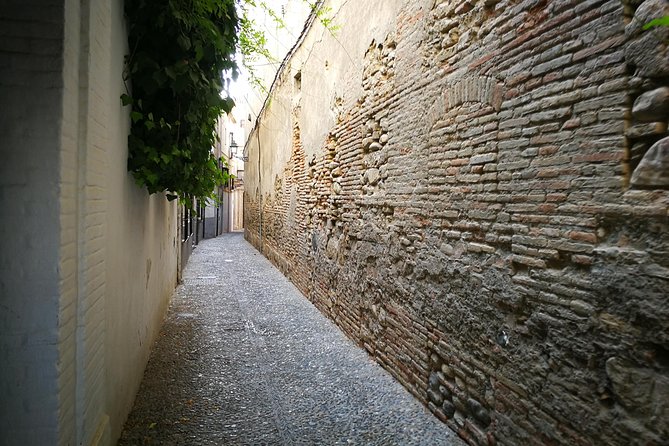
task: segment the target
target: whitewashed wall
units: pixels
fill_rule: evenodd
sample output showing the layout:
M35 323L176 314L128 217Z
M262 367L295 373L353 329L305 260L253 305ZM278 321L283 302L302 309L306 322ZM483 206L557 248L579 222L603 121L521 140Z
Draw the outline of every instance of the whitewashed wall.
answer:
M126 169L129 110L121 106L123 57L128 49L121 0L63 1L25 3L4 10L5 20L0 32L16 36L0 36L2 59L12 63L0 65L0 89L4 103L1 126L2 167L0 201L2 209L2 252L0 256L0 401L0 445L51 444L114 444L139 386L148 355L177 279L177 205L137 187Z

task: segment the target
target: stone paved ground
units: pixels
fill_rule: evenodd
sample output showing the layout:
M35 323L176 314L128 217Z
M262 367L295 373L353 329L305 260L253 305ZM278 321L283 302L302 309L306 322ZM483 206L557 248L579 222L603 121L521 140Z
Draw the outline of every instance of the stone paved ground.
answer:
M193 254L185 272L183 284L178 287L162 331L153 351L138 395L118 445L462 445L457 436L428 412L411 395L315 309L287 279L237 233L202 242Z

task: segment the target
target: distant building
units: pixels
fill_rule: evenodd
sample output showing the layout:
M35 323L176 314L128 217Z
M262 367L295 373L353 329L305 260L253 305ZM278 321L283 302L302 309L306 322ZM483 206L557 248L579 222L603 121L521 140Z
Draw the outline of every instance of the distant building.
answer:
M202 208L202 214L198 220L198 232L202 238L211 238L227 232L243 230L243 184L244 166L243 143L246 139L248 128L248 121L244 119L238 119L234 116L238 113L235 108L231 113L223 115L219 118L217 125L217 131L219 138L213 150L215 157L220 160L221 169L230 176L227 182L216 191L217 201L210 200Z

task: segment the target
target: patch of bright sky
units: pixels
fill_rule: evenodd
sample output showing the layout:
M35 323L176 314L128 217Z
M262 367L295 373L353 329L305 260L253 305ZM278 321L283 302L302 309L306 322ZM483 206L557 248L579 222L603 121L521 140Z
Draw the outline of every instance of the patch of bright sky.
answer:
M311 10L309 3L304 0L273 0L267 2L277 16L281 17L285 24L285 28L281 26L262 8L258 7L249 9L248 14L258 28L264 32L267 41L266 48L273 58L269 60L261 56L252 61L247 61L247 65L251 67L254 75L262 84L265 91L259 88L251 82L251 76L241 54L236 54L236 59L239 69L239 75L236 80L231 80L226 91L221 94L232 97L236 105L233 115L245 118L249 113L254 121L261 108L278 68L286 55L298 39Z

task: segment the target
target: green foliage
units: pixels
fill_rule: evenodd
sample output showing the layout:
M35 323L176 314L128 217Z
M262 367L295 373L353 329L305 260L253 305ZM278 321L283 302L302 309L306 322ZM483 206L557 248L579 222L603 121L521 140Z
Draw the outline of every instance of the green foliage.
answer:
M178 197L189 207L193 206L192 198L204 199L213 196L216 186L223 184L227 179L211 150L217 139L216 120L224 112L229 112L234 104L231 98L220 96L226 79L224 73L234 77L237 72L234 54L238 40L239 21L234 0L126 0L125 5L131 54L126 57L125 79L130 81L132 92L122 96L123 105L132 105L128 167L138 184L146 187L150 193L167 191L170 199Z
M662 26L669 27L669 15L667 16L666 16L654 19L648 23L643 26L643 30L647 30L657 26Z
M284 20L263 0L238 0L241 13L240 18L239 51L243 58L243 62L249 78L249 83L265 95L270 93L268 89L256 74L254 68L254 62L265 62L277 65L281 62L273 57L266 47L266 39L264 30L250 16L252 7L270 17L278 29L287 28ZM334 36L339 27L334 24L332 16L332 8L323 6L323 0L312 1L308 0L301 1L309 6L321 24Z
M256 75L252 65L253 63L263 59L269 62L277 62L266 47L267 40L264 31L249 17L248 10L249 7L259 7L272 17L275 22L281 27L285 26L283 20L275 14L265 2L261 2L257 3L253 0L245 0L241 5L241 10L239 40L238 44L240 54L243 55L244 64L249 76L249 82L265 94L269 93L267 89Z
M339 25L335 25L333 19L333 12L331 7L324 6L322 1L317 1L315 2L307 0L303 0L309 5L316 15L319 21L324 27L329 32L334 36L339 29Z
M129 152L128 169L133 175L138 185L145 186L150 193L167 192L168 200L178 198L190 208L194 207L194 199L214 198L216 187L224 184L229 177L222 169L222 160L216 160L210 151L217 141L216 122L221 113L232 111L234 104L231 98L220 96L225 84L238 75L234 55L237 50L243 55L252 82L264 92L268 92L250 68L250 63L261 58L271 62L275 62L267 48L265 34L247 15L250 7L261 8L280 28L285 26L283 21L264 0L126 0L125 5L130 53L126 58L124 80L129 81L131 91L121 97L124 106L131 106L131 133L128 139ZM322 2L313 3L303 0L312 7L323 24L332 32L334 28L322 9Z

